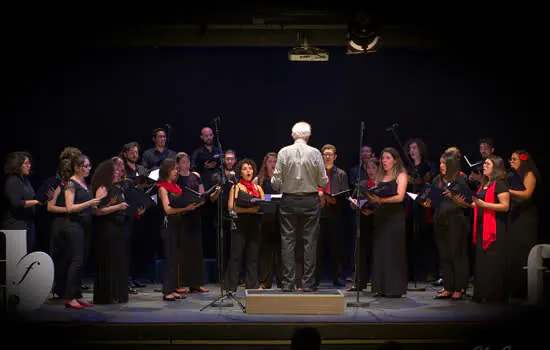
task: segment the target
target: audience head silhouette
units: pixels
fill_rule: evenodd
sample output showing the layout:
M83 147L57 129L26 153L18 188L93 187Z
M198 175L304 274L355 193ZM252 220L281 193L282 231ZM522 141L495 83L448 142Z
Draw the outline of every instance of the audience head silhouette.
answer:
M319 333L316 328L310 327L305 327L296 329L292 337L291 342L291 350L309 350L320 349L321 345L321 338Z

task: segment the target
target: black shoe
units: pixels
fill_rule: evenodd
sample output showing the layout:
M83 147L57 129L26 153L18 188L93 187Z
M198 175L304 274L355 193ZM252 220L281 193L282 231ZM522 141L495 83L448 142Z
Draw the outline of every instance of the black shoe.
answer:
M135 289L136 287L139 288L145 288L146 286L147 285L143 284L136 280L131 280L131 283L133 283Z
M318 291L318 288L316 287L312 287L310 288L303 288L303 292L314 292Z
M136 289L129 286L128 287L128 293L131 294L138 294L138 291Z
M291 292L293 291L293 287L291 286L283 286L282 291L285 292Z
M432 285L435 286L442 286L443 284L443 279L441 278L437 279L436 281L432 282Z
M87 285L81 285L81 290L88 290L91 288Z

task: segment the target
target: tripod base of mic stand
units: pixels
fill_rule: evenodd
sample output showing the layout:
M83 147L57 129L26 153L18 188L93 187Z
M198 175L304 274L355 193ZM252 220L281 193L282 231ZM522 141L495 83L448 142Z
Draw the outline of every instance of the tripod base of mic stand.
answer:
M364 308L369 307L370 303L368 302L355 301L353 302L349 302L345 305L348 307Z
M232 302L224 301L224 299L229 298L233 299L240 307L243 312L246 312L246 309L242 303L237 299L233 293L229 292L217 299L201 308L200 311L202 311L208 307L210 306L215 307L229 307L234 306Z

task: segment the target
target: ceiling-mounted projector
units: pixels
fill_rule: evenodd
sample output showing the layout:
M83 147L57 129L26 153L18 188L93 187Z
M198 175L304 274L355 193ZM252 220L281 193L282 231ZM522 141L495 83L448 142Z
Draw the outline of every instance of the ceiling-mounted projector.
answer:
M312 62L319 61L328 61L329 57L328 52L325 50L312 47L305 48L303 47L295 47L289 51L289 61L308 61Z
M328 52L325 50L310 46L309 45L306 38L304 38L303 45L295 47L290 50L288 54L290 61L298 61L317 62L328 61L329 57Z

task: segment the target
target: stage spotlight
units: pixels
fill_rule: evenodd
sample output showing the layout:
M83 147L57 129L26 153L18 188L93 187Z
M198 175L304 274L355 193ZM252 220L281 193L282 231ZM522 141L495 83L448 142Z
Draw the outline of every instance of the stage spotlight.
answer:
M357 13L353 21L348 26L348 33L346 34L347 44L347 54L363 54L376 52L377 49L380 45L381 40L379 35L377 26L373 19L367 13Z

